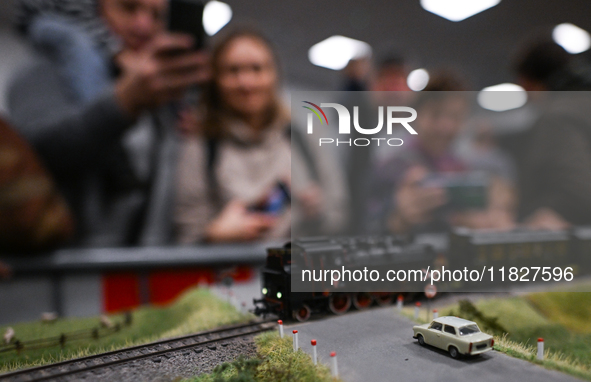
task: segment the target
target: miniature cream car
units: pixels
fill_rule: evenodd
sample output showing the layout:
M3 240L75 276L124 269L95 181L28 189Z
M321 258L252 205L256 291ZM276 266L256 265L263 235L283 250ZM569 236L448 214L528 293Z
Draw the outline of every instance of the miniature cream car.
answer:
M417 339L420 345L424 346L426 344L448 351L452 358L457 358L461 355L477 355L491 350L494 344L494 340L492 336L485 333L481 332L477 324L471 321L456 317L448 316L434 319L430 324L417 325L413 327L413 338Z

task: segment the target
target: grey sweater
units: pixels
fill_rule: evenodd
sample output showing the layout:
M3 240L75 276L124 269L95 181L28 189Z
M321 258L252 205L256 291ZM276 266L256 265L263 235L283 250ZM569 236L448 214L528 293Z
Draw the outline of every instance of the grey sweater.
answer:
M144 244L162 244L170 240L171 221L169 208L173 181L171 177L175 161L177 138L171 126L174 121L174 114L169 110L163 110L152 116L146 116L141 124L125 115L117 103L113 89L109 89L93 101L82 105L72 95L67 83L60 76L58 66L40 57L38 62L19 73L9 88L8 107L12 123L36 149L55 178L74 211L78 221L78 245L114 246ZM137 182L138 166L132 166L134 161L148 163L143 182ZM123 147L124 155L120 155L114 148Z

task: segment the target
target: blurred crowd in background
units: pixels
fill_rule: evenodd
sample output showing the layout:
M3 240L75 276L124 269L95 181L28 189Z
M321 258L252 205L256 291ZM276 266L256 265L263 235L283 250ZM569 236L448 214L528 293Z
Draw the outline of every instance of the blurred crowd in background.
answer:
M28 253L62 247L108 247L247 242L290 237L291 230L304 235L338 235L368 233L407 233L445 230L452 226L492 229L512 229L519 226L552 229L591 224L591 130L590 99L584 92L557 100L548 91L591 91L591 76L583 59L566 51L547 34L534 34L513 59L513 81L530 93L527 108L535 113L507 143L497 136L488 118L473 118L474 89L459 69L433 67L421 93L409 89L410 67L402 50L382 56L353 57L342 71L341 87L327 90L406 92L402 99L417 110L416 134L394 153L357 147L345 162L310 141L291 123L289 104L284 92L281 66L272 35L254 25L227 25L207 43L207 48L194 51L192 37L167 32L167 0L19 0L15 27L36 53L34 63L22 68L12 77L6 95L8 110L0 125L0 253ZM477 171L486 173L485 200L475 207L454 205L451 184L471 184ZM382 105L384 93L375 93L367 102Z

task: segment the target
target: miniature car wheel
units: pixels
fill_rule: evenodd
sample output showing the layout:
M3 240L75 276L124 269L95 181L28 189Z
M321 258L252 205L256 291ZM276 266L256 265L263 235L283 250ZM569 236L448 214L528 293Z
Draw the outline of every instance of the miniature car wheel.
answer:
M373 300L372 296L368 293L364 292L360 293L356 293L353 298L352 302L354 307L358 310L362 310L366 309L370 307L373 301Z
M459 358L460 354L457 348L453 346L450 346L449 349L449 353L451 357L455 359Z
M387 293L377 293L373 295L376 302L379 306L385 306L390 305L393 301L393 294Z
M335 315L339 315L343 314L347 312L351 306L351 299L350 295L346 294L339 293L335 293L329 297L328 306L329 310Z
M300 322L304 322L308 320L309 319L311 315L311 311L308 305L304 304L298 309L293 310L293 318Z
M419 334L417 336L418 343L422 346L425 346L426 343L425 343L423 335Z

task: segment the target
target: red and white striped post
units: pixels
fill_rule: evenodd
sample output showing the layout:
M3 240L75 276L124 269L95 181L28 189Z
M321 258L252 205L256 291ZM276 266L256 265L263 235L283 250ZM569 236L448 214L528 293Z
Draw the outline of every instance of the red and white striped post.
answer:
M237 298L232 290L229 290L229 299L228 301L234 308L238 308L239 304Z
M434 319L438 318L438 311L439 310L435 309L433 311L433 317Z
M332 376L334 377L338 377L338 372L337 357L336 352L332 351L330 355L332 360L331 366L332 372Z
M284 337L283 322L282 320L278 320L278 324L279 330L280 338L283 338Z
M317 341L314 339L312 339L311 342L313 354L313 361L314 365L317 365L317 348L316 350Z
M543 338L538 338L537 345L537 359L539 360L543 360L544 358L544 342Z
M403 305L403 301L404 299L402 295L400 293L397 298L397 309L400 313L402 311Z
M418 319L419 315L419 311L421 306L421 304L420 302L416 302L415 306L414 317L415 320Z
M298 340L298 332L297 330L293 330L293 349L295 353L297 351L299 347Z

